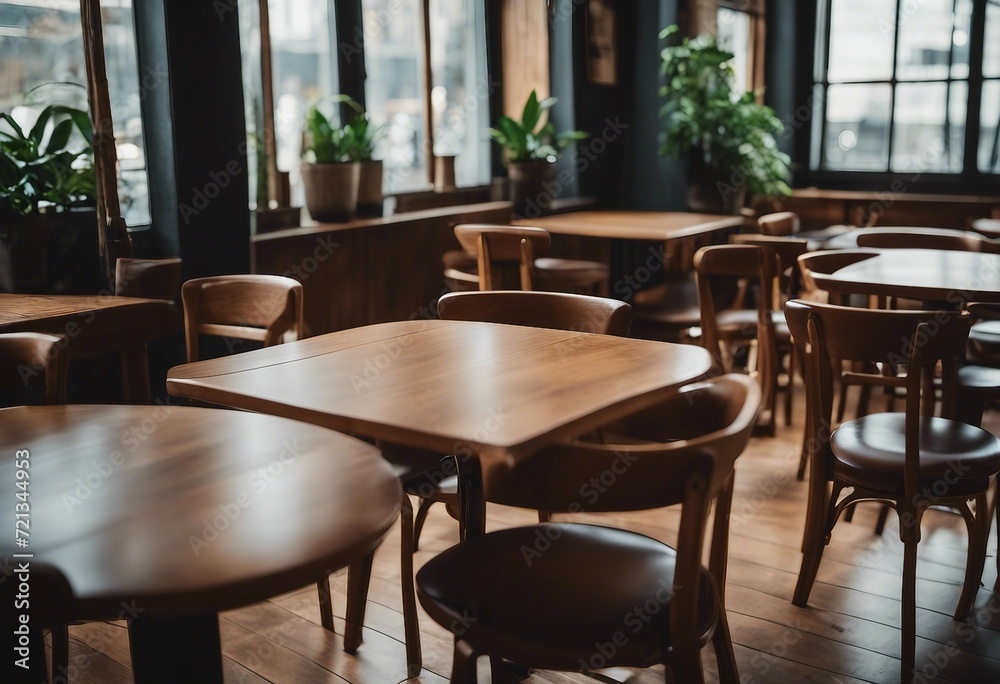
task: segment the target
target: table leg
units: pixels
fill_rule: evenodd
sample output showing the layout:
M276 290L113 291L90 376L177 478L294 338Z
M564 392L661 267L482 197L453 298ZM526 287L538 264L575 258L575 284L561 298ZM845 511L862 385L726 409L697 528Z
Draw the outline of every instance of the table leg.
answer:
M134 404L149 404L151 400L151 394L147 350L146 343L139 343L121 350L120 357L123 392L125 403Z
M478 456L470 456L457 459L458 463L458 490L460 518L460 540L463 541L470 537L485 533L486 503L482 483L481 465Z
M223 682L222 660L218 616L212 614L183 618L157 618L142 616L134 620L129 627L130 648L135 684L174 684L181 682L211 684Z

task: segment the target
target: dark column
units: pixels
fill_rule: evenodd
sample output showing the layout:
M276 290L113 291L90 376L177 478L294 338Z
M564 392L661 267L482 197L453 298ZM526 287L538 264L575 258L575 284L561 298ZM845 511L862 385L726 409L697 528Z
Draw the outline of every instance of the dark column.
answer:
M184 278L250 271L250 223L247 175L247 140L243 93L237 0L146 0L134 4L140 77L156 84L143 90L142 104L151 197L152 235L145 241L152 255L178 255L184 260Z

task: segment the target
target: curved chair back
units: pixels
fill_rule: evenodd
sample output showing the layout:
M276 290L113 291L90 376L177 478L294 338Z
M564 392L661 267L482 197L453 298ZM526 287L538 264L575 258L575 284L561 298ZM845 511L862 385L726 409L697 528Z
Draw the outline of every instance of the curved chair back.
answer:
M798 259L802 283L802 291L811 293L821 289L812 277L812 273L831 274L840 269L855 263L877 256L878 252L872 250L856 249L847 249L813 252L801 255Z
M116 262L115 285L115 296L124 296L177 301L182 273L182 260L178 258L155 259L120 258Z
M775 236L790 236L798 232L800 228L800 221L798 215L793 212L778 212L759 217L757 220L758 227L763 235Z
M623 301L606 298L562 293L493 291L489 292L460 292L447 294L441 297L438 303L438 313L443 320L456 320L477 321L604 334L627 337L632 322L632 307Z
M64 336L29 332L0 333L0 374L5 384L16 383L26 384L40 373L44 373L45 381L45 403L50 404L65 404L68 366L68 354L64 342Z
M798 261L799 257L810 252L810 240L779 236L759 234L735 234L730 239L732 244L754 245L770 251L777 256L780 262L780 268L782 273L788 272L789 276L787 286L785 290L789 297L796 297L801 288L801 275Z
M977 252L984 251L984 239L979 235L972 232L932 230L879 228L860 232L857 237L858 247L899 249L903 248Z
M228 275L196 279L185 282L182 291L188 362L198 361L199 357L199 335L211 335L240 339L262 341L265 347L281 343L286 332L293 329L296 339L304 339L303 289L300 283L290 278L272 275Z
M550 447L512 467L503 462L483 462L483 481L487 499L501 504L561 512L597 512L642 510L672 505L684 501L685 476L696 470L704 476L709 498L716 496L729 478L736 460L748 442L760 404L761 390L749 376L730 374L685 387L653 409L661 415L664 436L670 435L671 442L635 443L642 435L628 435L630 443L617 444L574 441ZM614 487L604 483L599 490L592 482L606 472L615 473Z
M478 257L479 290L506 289L519 289L511 286L517 281L521 290L531 290L535 259L544 255L550 243L549 233L542 228L503 226L484 224L462 224L455 227L455 236L468 254ZM513 277L511 272L516 269L518 278Z

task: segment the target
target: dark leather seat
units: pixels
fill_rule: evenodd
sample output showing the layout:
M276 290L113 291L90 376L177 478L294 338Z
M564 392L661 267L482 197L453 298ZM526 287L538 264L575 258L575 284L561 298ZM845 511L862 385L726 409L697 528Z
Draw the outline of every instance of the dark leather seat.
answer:
M440 625L455 624L474 643L492 654L520 658L541 669L580 670L580 652L597 652L597 644L604 645L605 663L588 663L589 670L621 663L653 665L664 661L663 643L670 643L670 605L677 552L662 542L634 532L580 523L550 523L497 531L454 546L427 562L416 576L422 605ZM697 629L704 644L712 636L720 611L712 576L704 568L701 573ZM615 624L625 638L615 637ZM489 566L489 572L474 571Z

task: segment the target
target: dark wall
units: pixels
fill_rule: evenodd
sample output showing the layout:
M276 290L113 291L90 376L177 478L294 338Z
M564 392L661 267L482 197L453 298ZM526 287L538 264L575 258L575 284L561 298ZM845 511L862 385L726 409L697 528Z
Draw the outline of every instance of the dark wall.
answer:
M584 130L593 136L560 161L560 168L576 170L578 194L599 198L609 207L650 210L682 209L685 205L686 179L682 162L660 157L658 153L659 123L659 30L677 21L677 0L650 0L617 3L617 52L618 84L613 86L593 83L587 76L586 63L587 10L585 1L561 0L554 4L551 20L552 91L562 102L572 101L573 107L557 106L553 117L558 127Z

